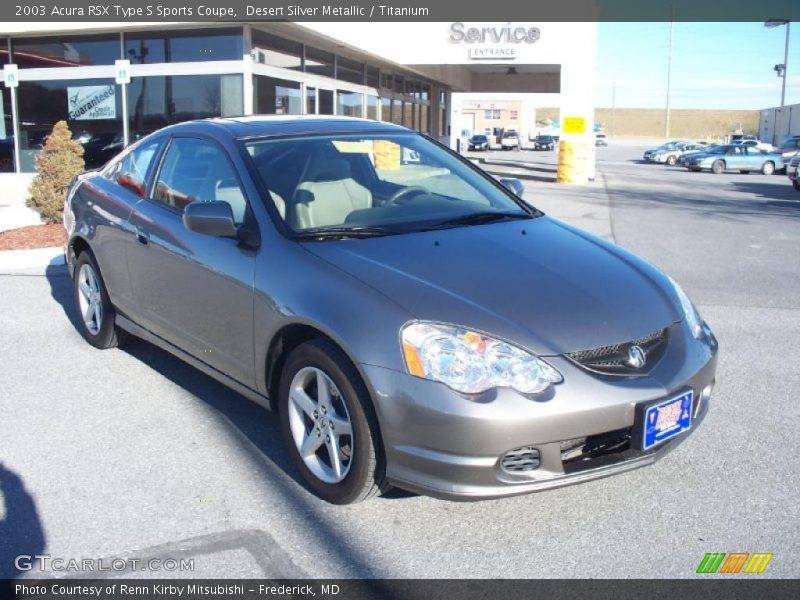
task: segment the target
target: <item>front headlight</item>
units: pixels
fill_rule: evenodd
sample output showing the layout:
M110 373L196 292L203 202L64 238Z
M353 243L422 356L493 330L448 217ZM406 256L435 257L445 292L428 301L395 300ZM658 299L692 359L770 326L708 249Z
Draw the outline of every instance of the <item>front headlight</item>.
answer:
M703 329L702 325L703 321L698 312L689 298L680 285L671 278L669 278L674 288L679 300L684 316L693 336L697 339L701 338Z
M405 325L401 331L402 348L408 373L415 376L444 383L456 391L468 394L477 394L496 387L509 387L523 394L534 394L544 391L552 384L561 382L563 378L557 370L532 354L516 346L461 327L429 322L415 322Z

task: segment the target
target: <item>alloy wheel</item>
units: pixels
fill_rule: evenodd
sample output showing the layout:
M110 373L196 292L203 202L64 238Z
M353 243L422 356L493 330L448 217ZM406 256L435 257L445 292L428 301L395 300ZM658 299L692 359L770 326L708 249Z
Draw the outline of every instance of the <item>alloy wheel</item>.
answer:
M305 367L297 372L290 385L288 409L289 424L295 446L302 460L314 476L325 483L334 484L341 482L349 472L353 455L353 428L344 398L335 383L321 370L315 367Z
M103 315L102 299L98 277L91 265L87 263L81 266L78 275L78 286L79 292L78 297L82 319L88 331L92 335L97 335L102 327Z

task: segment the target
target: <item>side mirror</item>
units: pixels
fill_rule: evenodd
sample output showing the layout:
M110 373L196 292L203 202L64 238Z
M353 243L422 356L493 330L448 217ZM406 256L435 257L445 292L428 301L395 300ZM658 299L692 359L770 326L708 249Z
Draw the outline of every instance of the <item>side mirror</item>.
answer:
M523 183L519 179L515 178L503 178L498 181L510 191L519 197L522 197L525 189Z
M197 233L219 237L239 237L230 205L226 202L218 201L202 202L196 201L185 205L182 219L185 227L189 230Z

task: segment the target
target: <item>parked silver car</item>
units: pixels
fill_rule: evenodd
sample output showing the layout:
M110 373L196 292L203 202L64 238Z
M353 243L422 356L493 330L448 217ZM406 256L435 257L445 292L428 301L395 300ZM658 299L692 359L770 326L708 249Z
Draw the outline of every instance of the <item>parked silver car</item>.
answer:
M698 152L702 152L707 150L707 145L698 143L686 143L686 144L669 149L657 150L652 154L651 159L653 162L665 164L673 166L679 163L681 157L687 154Z
M444 498L483 498L519 494L597 478L653 463L686 438L707 414L716 372L717 341L683 290L665 274L624 249L545 215L505 187L463 158L426 137L391 124L337 117L242 117L183 123L158 131L127 149L101 170L81 175L67 192L64 217L69 237L67 255L81 335L96 348L115 347L132 334L158 345L249 398L277 411L290 458L309 487L328 502L347 503L363 500L391 485Z
M646 150L643 154L643 160L647 162L652 162L655 156L663 152L682 148L684 146L691 143L691 142L683 140L672 140L674 141L667 142L658 147Z

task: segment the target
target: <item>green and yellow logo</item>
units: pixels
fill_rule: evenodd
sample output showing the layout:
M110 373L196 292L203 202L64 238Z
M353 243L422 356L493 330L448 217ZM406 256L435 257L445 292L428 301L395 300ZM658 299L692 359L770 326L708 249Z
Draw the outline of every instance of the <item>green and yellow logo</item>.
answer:
M704 557L697 568L696 572L703 574L737 574L741 573L750 574L760 574L765 571L773 556L773 553L753 553L742 552L738 553L706 553Z

